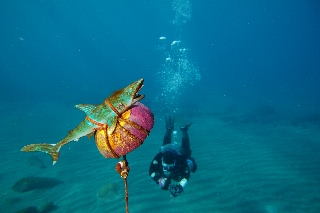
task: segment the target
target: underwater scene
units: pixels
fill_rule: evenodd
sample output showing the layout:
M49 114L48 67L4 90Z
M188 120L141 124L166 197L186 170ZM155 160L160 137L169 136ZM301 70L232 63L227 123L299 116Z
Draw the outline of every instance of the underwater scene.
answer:
M0 110L1 114L0 133L0 213L41 213L160 212L171 213L175 212L194 213L204 212L223 213L320 213L320 2L316 0L302 1L271 1L150 0L87 1L41 0L27 1L3 0L0 9L0 74Z

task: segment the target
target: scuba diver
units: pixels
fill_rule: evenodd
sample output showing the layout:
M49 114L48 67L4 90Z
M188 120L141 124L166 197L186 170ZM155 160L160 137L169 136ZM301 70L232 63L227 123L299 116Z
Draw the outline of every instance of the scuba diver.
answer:
M182 193L189 180L191 171L193 174L197 169L197 165L194 158L191 157L191 152L189 139L188 132L188 128L190 127L191 123L181 127L180 129L182 133L182 139L181 148L175 140L172 144L172 135L176 135L178 131L174 131L174 115L165 115L166 131L161 148L159 153L155 156L150 165L149 172L150 177L159 185L162 190L170 190L171 196L175 197ZM177 183L173 183L174 180Z

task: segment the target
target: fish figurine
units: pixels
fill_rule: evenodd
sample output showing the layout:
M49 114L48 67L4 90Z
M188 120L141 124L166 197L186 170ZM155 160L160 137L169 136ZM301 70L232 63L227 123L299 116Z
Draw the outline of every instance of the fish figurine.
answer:
M94 132L99 131L99 135L104 132L106 138L101 141L107 140L107 137L111 137L119 124L118 120L123 118L122 114L130 109L133 105L139 101L144 98L144 95L137 94L143 86L144 79L140 79L132 83L126 87L115 92L102 103L98 105L86 104L79 104L75 106L77 108L85 112L86 116L84 120L74 129L70 131L67 136L56 144L32 144L24 146L20 151L29 152L35 152L37 151L44 152L50 155L54 165L58 160L59 156L61 147L73 141L78 141L80 137L86 136L91 137ZM149 120L151 124L148 127L147 131L150 131L153 125L153 115L151 111L147 114L152 114ZM140 105L137 105L139 109ZM119 157L116 154L115 157Z
M118 158L132 151L140 146L144 141L148 135L153 126L154 122L154 115L146 106L139 102L137 102L131 106L130 109L125 112L118 118L118 122L115 129L113 133L109 135L106 129L102 128L95 131L95 139L96 145L99 151L104 157L109 158Z

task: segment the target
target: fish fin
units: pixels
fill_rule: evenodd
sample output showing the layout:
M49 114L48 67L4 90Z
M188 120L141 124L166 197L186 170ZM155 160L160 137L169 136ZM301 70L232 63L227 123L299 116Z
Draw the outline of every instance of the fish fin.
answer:
M94 132L95 131L92 132L87 135L88 139L89 139L93 136Z
M107 124L108 122L107 134L110 135L114 132L115 129L117 124L118 118L119 117L115 116L112 118L108 119L108 120Z
M79 104L74 106L76 107L76 108L86 113L87 115L92 113L92 111L96 109L96 106L91 104Z
M59 157L60 151L61 146L60 146L56 144L31 144L26 146L25 146L19 151L30 152L35 152L37 151L44 152L50 155L52 159L53 163L53 165L57 162Z

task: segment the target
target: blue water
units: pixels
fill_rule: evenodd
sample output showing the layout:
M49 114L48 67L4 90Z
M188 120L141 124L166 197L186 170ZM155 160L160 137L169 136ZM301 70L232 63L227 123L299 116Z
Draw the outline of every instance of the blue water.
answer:
M74 128L83 118L83 113L72 107L80 103L100 103L113 92L140 78L146 79L142 91L146 96L142 102L155 112L156 124L147 141L134 155L141 162L146 162L138 169L140 173L132 177L142 181L144 185L158 196L147 202L142 202L139 197L132 197L132 212L150 211L159 212L170 212L166 207L179 211L177 204L185 206L184 212L320 212L320 192L320 91L320 1L212 1L178 0L144 1L29 1L5 0L0 5L0 73L0 108L3 120L1 127L1 164L3 168L0 172L1 188L1 211L14 212L29 206L39 206L43 203L38 193L50 193L50 189L23 194L15 194L10 188L19 178L32 175L60 178L67 182L54 193L58 198L60 193L77 189L77 184L86 187L85 177L81 180L83 166L76 167L78 176L73 178L74 161L65 158L69 174L63 177L64 168L50 166L49 158L41 158L48 167L39 170L27 164L28 154L18 152L23 145L42 142L54 143L64 137L67 131ZM204 166L192 175L188 190L174 203L165 192L159 190L148 176L149 162L161 144L163 125L163 117L165 112L175 112L179 125L190 121L194 122L192 134L195 157L203 166L209 161L214 160L209 169L217 175L210 176L210 191L205 183ZM71 204L83 195L75 190L73 195L54 202L59 207L54 212L100 212L108 208L108 204L95 204L86 203L78 207ZM286 182L285 177L291 176L288 186L272 183L272 177L263 179L269 170L280 180ZM84 145L93 151L91 157L106 162L84 138ZM242 175L236 165L238 161L252 166ZM149 198L139 186L130 190L132 194L141 193L142 199ZM227 191L233 193L220 198L212 197ZM90 183L98 187L104 184L98 181ZM254 176L258 183L243 175ZM119 194L117 199L122 205L123 199ZM82 151L75 143L73 150ZM39 153L32 153L32 156L44 156ZM88 172L87 176L93 178L93 173ZM250 174L251 169L259 173ZM91 197L89 190L85 195ZM256 187L267 194L257 191ZM291 170L282 170L282 166Z

